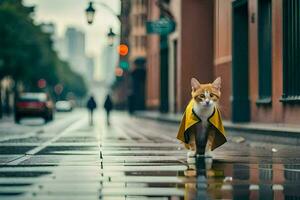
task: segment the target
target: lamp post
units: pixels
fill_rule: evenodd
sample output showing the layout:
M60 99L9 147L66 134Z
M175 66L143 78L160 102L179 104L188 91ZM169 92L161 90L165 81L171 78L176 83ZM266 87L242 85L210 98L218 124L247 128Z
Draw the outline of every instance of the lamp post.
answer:
M112 28L110 28L108 33L107 34L108 42L109 46L113 46L115 37L116 37L116 35L113 31Z
M118 14L110 7L106 4L102 2L96 2L90 1L87 8L85 10L86 15L88 24L92 25L91 24L93 23L95 14L96 12L96 10L93 5L96 4L101 6L107 10L114 16L118 19L119 22L121 22L121 21Z
M114 12L114 10L106 4L102 2L96 2L90 1L87 8L85 10L87 21L87 22L89 25L93 24L96 11L96 9L94 7L94 3L101 6L110 12L111 14L117 18L120 23L121 21L118 14ZM108 34L107 32L107 37L109 46L113 46L116 35L113 31L112 28L110 28Z
M89 4L85 11L86 13L87 20L88 24L92 24L94 20L95 12L96 11L93 6L93 2L89 2Z

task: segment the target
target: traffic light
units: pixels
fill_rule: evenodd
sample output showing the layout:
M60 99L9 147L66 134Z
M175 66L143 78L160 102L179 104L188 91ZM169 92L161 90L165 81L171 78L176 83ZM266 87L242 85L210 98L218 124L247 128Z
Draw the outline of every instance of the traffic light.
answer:
M118 77L122 77L123 75L123 71L124 73L123 69L122 69L119 67L118 66L115 70L115 75Z
M119 64L120 68L124 70L128 70L129 68L129 63L127 61L121 60Z
M128 53L129 49L127 45L125 44L120 44L118 47L118 51L119 55L124 56L126 56Z
M46 87L47 85L46 80L44 79L39 79L37 84L40 89L42 89Z
M124 76L123 78L124 72L125 71L121 68L119 67L116 67L115 72L116 80L119 81L123 80Z

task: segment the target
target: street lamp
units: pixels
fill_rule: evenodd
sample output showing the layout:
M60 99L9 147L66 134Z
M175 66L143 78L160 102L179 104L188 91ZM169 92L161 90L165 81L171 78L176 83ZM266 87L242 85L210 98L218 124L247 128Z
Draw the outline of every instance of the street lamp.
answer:
M110 28L108 33L107 34L108 42L109 46L113 46L115 37L116 37L116 35L113 31L112 28Z
M86 13L87 20L88 24L92 24L94 19L95 14L95 10L93 6L93 2L89 2L89 4L85 11Z
M102 2L97 2L89 1L88 7L86 9L86 11L85 9L88 24L92 25L91 24L93 23L96 10L95 9L93 5L94 5L94 3L101 6L111 13L112 15L116 17L119 22L121 22L119 16L111 7L106 4Z

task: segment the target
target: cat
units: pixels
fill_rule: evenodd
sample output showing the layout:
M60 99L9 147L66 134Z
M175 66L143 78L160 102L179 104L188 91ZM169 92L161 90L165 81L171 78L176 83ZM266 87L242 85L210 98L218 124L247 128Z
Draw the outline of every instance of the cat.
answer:
M194 157L198 154L199 155L204 155L205 153L210 151L210 144L206 144L210 141L209 137L214 137L214 134L210 134L210 126L211 126L208 122L209 117L213 115L214 111L218 106L218 104L221 94L221 78L219 77L212 83L205 84L201 84L198 80L194 78L191 79L191 85L192 91L191 93L193 102L193 112L200 120L201 118L201 123L197 124L197 126L193 127L189 134L189 141L188 145L190 150L187 156L190 157Z

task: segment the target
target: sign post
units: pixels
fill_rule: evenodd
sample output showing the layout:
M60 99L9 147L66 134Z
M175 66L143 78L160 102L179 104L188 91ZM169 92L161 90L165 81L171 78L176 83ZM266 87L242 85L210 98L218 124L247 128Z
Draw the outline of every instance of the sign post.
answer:
M162 18L156 21L147 21L146 24L147 33L152 34L167 35L174 31L176 26L176 23L172 20L164 18Z

